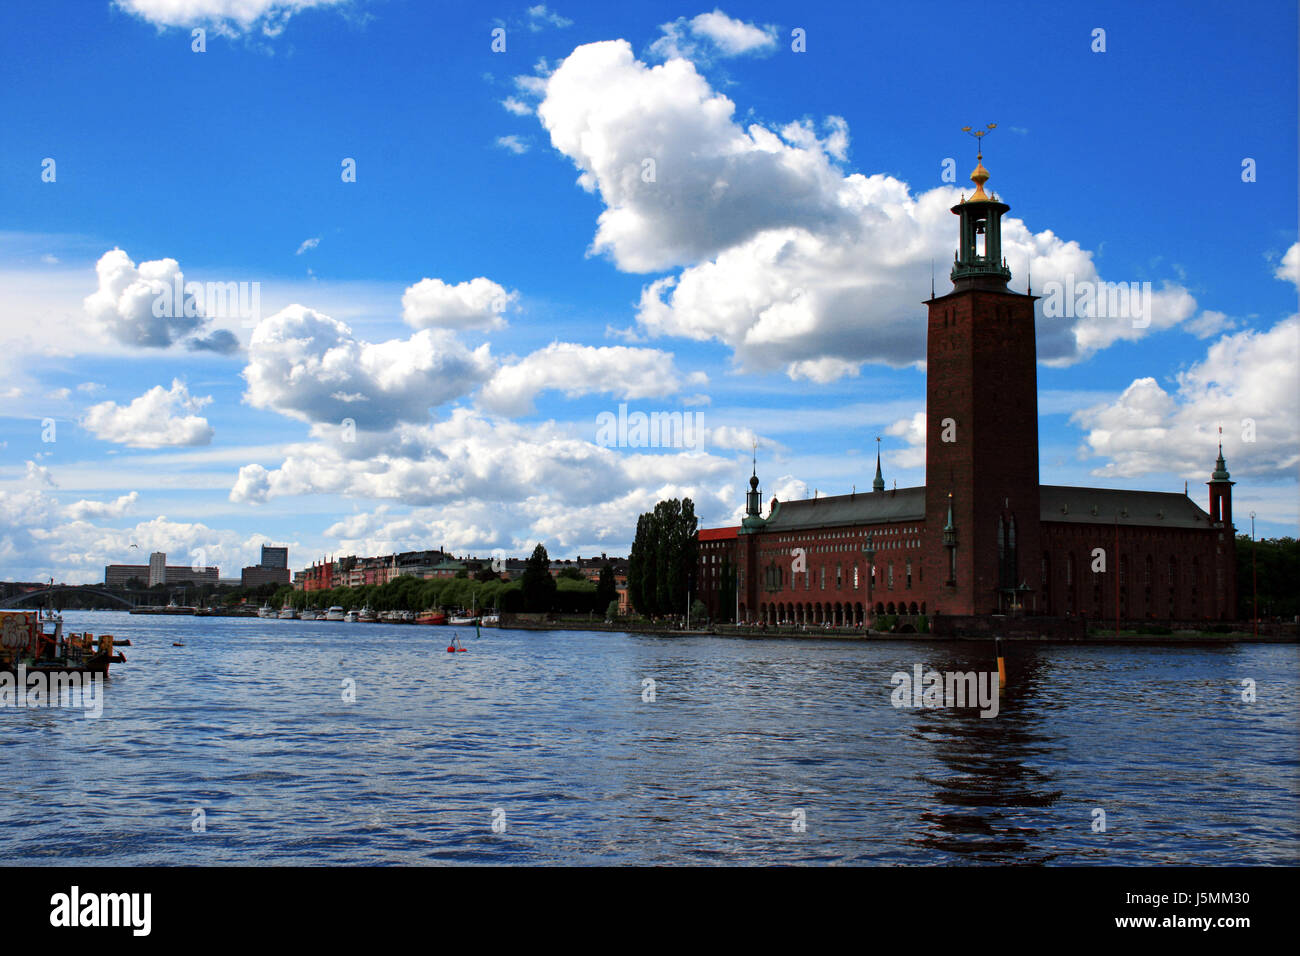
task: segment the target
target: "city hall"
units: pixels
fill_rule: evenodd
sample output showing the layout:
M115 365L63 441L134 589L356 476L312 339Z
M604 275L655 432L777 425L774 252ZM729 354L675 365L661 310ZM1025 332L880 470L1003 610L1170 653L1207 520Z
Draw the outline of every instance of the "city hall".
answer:
M884 615L971 622L996 615L1068 622L1076 628L1083 620L1201 621L1236 617L1236 564L1230 476L1220 447L1208 484L1208 512L1186 494L1040 484L1034 295L1009 290L1011 274L1001 251L1001 218L1011 208L983 189L989 177L980 154L971 178L976 190L953 207L960 231L949 293L928 299L926 441L926 485L886 490L878 448L873 491L765 503L755 466L740 526L699 530L695 587L713 619L773 625L864 627Z

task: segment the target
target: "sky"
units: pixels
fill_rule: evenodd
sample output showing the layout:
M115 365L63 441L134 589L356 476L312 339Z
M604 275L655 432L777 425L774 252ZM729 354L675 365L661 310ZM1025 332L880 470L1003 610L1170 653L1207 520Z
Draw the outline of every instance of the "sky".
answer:
M142 563L152 550L235 577L265 543L288 545L295 570L323 557L444 547L458 554L527 553L540 540L555 557L626 554L638 515L665 497L691 496L704 527L737 520L755 452L766 498L838 494L871 485L878 436L887 484L924 484L925 298L948 290L957 219L948 211L971 187L977 142L961 128L981 129L990 189L1011 206L1002 231L1013 291L1077 290L1098 283L1150 283L1139 319L1047 295L1036 304L1042 482L1189 492L1203 508L1221 427L1239 530L1296 535L1300 457L1300 246L1297 242L1297 11L1294 3L1261 0L1230 14L1211 3L610 4L428 3L387 0L72 0L2 7L0 31L0 579L98 582L108 563ZM646 447L635 422L655 413L693 426Z

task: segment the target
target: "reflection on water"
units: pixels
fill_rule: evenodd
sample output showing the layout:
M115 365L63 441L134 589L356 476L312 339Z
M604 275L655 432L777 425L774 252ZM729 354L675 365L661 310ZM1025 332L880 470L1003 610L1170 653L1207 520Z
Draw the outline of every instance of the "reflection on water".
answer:
M134 641L106 694L104 718L88 721L68 711L0 710L0 856L12 863L769 863L1299 863L1296 692L1300 663L1294 646L1142 647L1008 646L1009 684L994 720L977 710L893 708L890 675L918 664L941 671L993 670L992 648L985 644L748 640L486 630L463 633L470 653L448 655L448 629L316 622L69 614L73 629L107 630ZM1244 705L1238 687L1247 676L1258 683L1259 701ZM1107 831L1092 832L1093 810L1106 812ZM206 831L193 832L194 811L202 809ZM344 681L354 682L356 702L343 700ZM642 700L646 679L654 680L654 701Z

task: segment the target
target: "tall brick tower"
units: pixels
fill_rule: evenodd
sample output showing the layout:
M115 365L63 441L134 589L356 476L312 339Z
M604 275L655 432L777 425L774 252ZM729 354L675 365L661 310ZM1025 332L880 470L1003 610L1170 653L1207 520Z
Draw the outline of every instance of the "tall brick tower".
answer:
M976 191L951 209L959 218L959 244L951 274L954 291L928 301L927 371L926 576L941 585L934 606L944 614L980 614L1035 609L1035 590L1024 585L1039 579L1040 533L1035 324L1033 295L1015 293L1006 288L1011 275L1001 251L1000 219L1010 208L983 190L990 173L982 166L982 141L972 178Z
M1232 517L1232 481L1223 455L1220 429L1220 439L1215 469L1208 484L1209 491L1209 509L1210 519L1217 529L1217 539L1214 564L1215 574L1213 585L1214 600L1213 615L1221 619L1236 618L1236 547L1235 528Z

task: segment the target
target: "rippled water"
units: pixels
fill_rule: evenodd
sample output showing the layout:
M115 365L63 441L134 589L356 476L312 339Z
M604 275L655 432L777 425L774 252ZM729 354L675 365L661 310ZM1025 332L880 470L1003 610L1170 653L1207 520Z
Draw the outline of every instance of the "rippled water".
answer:
M1300 862L1300 719L1296 708L1300 653L1295 645L1137 646L1012 645L1008 651L1009 685L997 719L981 719L974 710L895 709L889 677L918 663L943 671L989 669L988 644L676 638L573 632L462 631L470 653L446 654L450 628L72 613L68 625L132 638L125 665L115 665L99 721L68 710L0 710L0 862L104 864L545 863L882 863L1231 864ZM1258 682L1258 702L1240 701L1245 678ZM1093 832L1094 807L1106 810L1107 832ZM191 832L196 808L206 814L206 833ZM346 679L355 681L356 703L342 700ZM641 700L646 678L655 681L653 703ZM804 810L805 832L792 828L795 810Z

